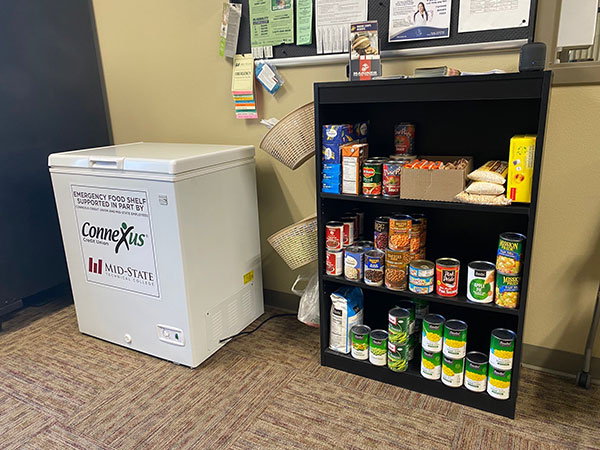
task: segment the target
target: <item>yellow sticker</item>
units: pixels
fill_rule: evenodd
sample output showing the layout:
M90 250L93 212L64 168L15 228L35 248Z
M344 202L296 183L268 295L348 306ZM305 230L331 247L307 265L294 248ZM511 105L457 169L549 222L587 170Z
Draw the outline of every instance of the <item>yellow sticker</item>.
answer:
M254 272L252 269L251 271L245 274L244 275L244 284L248 284L250 282L254 280Z

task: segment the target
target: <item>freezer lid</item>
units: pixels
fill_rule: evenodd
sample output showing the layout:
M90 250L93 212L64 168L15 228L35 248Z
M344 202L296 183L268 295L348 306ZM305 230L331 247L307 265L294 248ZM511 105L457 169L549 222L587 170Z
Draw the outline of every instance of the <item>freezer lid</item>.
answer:
M65 167L140 172L170 174L176 174L244 159L254 157L254 147L249 145L237 145L189 144L167 143L150 143L140 142L138 143L124 144L51 154L48 160L49 167Z

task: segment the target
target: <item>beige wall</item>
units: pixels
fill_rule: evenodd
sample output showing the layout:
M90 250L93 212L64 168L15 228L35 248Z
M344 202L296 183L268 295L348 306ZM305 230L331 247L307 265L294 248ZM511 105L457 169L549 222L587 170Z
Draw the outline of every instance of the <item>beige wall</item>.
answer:
M288 292L295 276L266 242L266 236L315 212L315 190L314 159L294 172L273 159L257 148L266 129L256 121L235 120L230 90L231 64L218 56L218 31L222 0L94 0L115 141L119 143L142 140L153 141L254 144L257 149L258 188L265 288ZM600 129L598 118L600 110L600 87L566 87L553 90L546 144L526 328L525 343L573 352L582 352L600 272L600 184L598 180ZM273 98L261 88L257 90L261 118L280 117L299 106L312 100L312 82L344 79L344 65L286 68L280 70L286 82L283 91ZM384 62L384 74L411 74L415 67L446 64L467 71L482 71L494 68L516 71L518 54L510 54L476 55ZM596 345L596 355L600 356L600 346Z

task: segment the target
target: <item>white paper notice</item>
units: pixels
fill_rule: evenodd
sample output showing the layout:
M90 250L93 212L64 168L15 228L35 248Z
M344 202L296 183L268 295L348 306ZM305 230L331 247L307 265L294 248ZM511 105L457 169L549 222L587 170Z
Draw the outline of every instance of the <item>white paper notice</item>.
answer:
M529 23L529 19L531 0L461 0L459 7L459 22L458 33L467 32L480 31L521 27L527 27Z
M448 38L450 30L451 0L431 0L425 1L403 0L390 0L389 35L388 42L395 42L442 38Z
M327 53L335 53L348 52L349 48L349 26L351 22L367 21L367 0L316 0L315 6L316 28L316 46L318 54Z

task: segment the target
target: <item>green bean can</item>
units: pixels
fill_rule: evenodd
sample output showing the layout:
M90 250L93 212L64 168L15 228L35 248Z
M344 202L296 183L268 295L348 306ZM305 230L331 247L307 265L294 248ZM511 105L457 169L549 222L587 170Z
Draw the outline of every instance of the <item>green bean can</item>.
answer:
M441 352L430 352L422 348L421 363L421 375L425 378L432 380L439 380L441 375Z
M512 369L513 363L514 351L516 335L513 331L501 328L498 328L493 330L491 334L490 351L489 363L495 368L502 370L508 370Z
M436 314L428 314L423 318L422 346L425 350L432 352L442 352L444 322L445 320L443 316Z
M381 366L385 366L387 362L387 358L386 358L388 350L387 348L388 338L388 333L384 330L374 330L370 332L369 345L369 361L374 365Z
M476 351L467 353L466 360L465 377L464 384L467 389L476 392L485 392L486 390L488 367L488 356L481 352L474 352Z
M453 319L451 320L447 320L444 325L444 333L443 352L445 356L455 359L466 357L467 335L467 325L464 321Z
M464 375L464 364L465 360L464 358L456 359L449 358L443 354L442 361L442 370L441 379L444 384L450 387L459 387L463 385Z
M396 307L404 308L408 310L410 314L409 319L409 334L413 334L415 331L415 322L416 318L415 313L416 312L415 307L415 303L410 300L403 300L396 302Z
M369 341L370 327L363 325L354 325L350 330L352 347L351 348L351 356L356 359L361 360L367 360L369 357Z
M404 308L396 307L389 311L388 316L388 324L389 340L396 344L406 344L409 336L410 318L410 311Z
M407 370L408 364L408 345L406 344L402 345L398 344L398 345L388 340L388 348L387 359L388 368L393 371L398 372L403 372Z
M494 398L502 400L508 399L510 395L511 370L506 370L506 371L497 369L490 365L489 365L487 393Z

